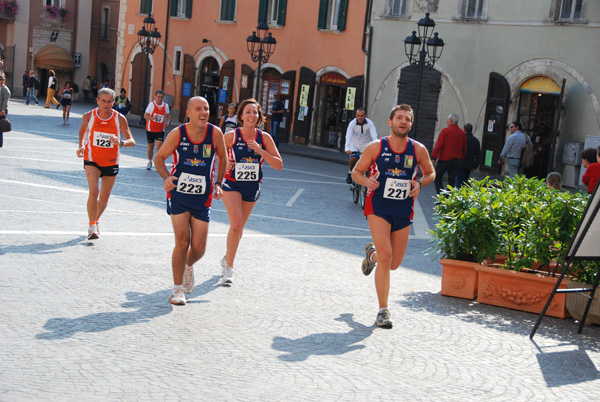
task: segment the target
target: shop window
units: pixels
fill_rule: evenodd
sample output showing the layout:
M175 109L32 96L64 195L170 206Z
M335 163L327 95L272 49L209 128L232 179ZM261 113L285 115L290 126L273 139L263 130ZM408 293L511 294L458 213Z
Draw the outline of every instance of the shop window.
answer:
M287 4L287 0L260 0L259 5L259 14L258 22L265 21L270 25L285 26L285 20Z
M475 20L487 20L487 14L488 0L460 0L459 5L458 19Z
M236 0L221 0L220 20L223 21L235 21L236 4Z
M345 29L348 4L348 0L320 0L318 22L318 28L331 30L342 31Z
M551 19L555 21L564 22L584 22L588 1L589 0L554 0L551 11Z
M383 16L388 17L409 17L409 0L386 0L386 2Z
M193 1L191 0L172 0L171 4L170 17L187 18L191 18L192 5Z
M153 0L141 0L140 3L140 14L145 14L149 15L153 12L152 11Z

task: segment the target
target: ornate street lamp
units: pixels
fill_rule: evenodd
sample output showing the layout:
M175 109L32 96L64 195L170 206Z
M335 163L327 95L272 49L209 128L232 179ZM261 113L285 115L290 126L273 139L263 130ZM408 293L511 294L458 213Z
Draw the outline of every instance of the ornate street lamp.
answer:
M431 70L436 62L441 56L445 42L439 37L437 32L431 35L435 27L435 23L429 16L427 12L425 17L419 20L418 25L418 37L417 31L413 31L411 35L406 38L404 42L405 46L405 52L411 66L418 69L418 73L416 102L414 111L415 119L413 126L413 138L416 139L417 133L418 118L420 99L421 86L424 69Z
M143 98L141 118L139 124L141 125L145 125L144 112L148 102L147 98L149 65L149 55L153 54L161 39L161 35L155 27L155 21L149 13L148 16L143 21L143 25L142 29L138 31L138 43L142 51L142 53L146 55L146 62L145 75L143 87Z
M251 35L247 39L247 49L253 61L258 63L257 75L258 79L255 88L254 98L258 101L258 94L260 86L260 81L261 75L260 73L262 64L268 62L269 58L274 52L277 42L276 40L269 31L269 26L265 21L261 21L258 25L256 31L253 31Z

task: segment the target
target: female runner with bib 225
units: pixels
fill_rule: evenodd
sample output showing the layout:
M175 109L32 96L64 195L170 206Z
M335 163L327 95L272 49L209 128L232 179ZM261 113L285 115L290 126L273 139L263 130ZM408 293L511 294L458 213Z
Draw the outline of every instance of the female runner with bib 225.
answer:
M230 223L227 239L227 248L226 253L221 262L223 270L222 282L227 285L232 283L234 259L242 236L245 225L260 195L260 189L262 177L262 164L265 160L273 169L281 170L283 165L282 159L272 137L267 133L256 128L263 123L264 118L260 104L254 99L246 99L238 106L237 115L239 127L225 134L225 142L228 152L229 161L223 184L223 200Z

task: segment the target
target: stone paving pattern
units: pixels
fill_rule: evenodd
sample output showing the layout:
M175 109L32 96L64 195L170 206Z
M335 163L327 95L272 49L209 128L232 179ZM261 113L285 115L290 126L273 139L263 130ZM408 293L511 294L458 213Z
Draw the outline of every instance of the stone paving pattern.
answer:
M359 270L369 232L359 207L353 204L344 180L347 167L338 163L285 154L282 173L266 168L263 193L248 224L239 249L232 288L219 285L219 261L224 252L228 223L223 204L215 201L206 255L196 266L197 287L184 307L168 304L171 279L170 259L173 239L160 179L155 171L146 172L144 131L133 128L138 147L123 152L121 173L101 225L101 239L92 242L85 240L87 187L81 161L74 156L80 117L89 105L75 104L71 127L62 126L59 111L27 106L17 98L9 105L14 131L5 134L4 148L0 149L0 264L2 319L0 323L0 401L61 400L109 401L158 400L295 401L490 400L507 401L599 399L600 328L587 326L579 336L573 319L545 318L533 342L527 338L538 316L439 295L441 267L422 252L428 248L427 239L412 239L403 266L393 273L390 300L394 329L385 331L374 326L377 304L372 276L366 279ZM429 186L419 200L427 225L434 227L431 217L433 186ZM304 189L291 208L285 205L300 187Z

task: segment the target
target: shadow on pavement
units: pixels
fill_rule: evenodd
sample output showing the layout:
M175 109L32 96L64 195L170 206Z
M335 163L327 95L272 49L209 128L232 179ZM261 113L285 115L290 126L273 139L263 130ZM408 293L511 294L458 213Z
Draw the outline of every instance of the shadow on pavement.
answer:
M80 332L103 332L117 327L147 322L151 319L170 313L174 308L168 301L168 291L163 290L149 294L134 292L126 292L127 301L121 305L125 308L136 309L136 311L122 312L105 312L92 314L76 318L50 318L43 328L51 332L37 334L36 339L47 340L55 340L68 338ZM214 276L208 280L196 286L195 292L187 296L190 303L209 303L205 300L193 300L204 295L217 288L220 276Z
M87 239L86 235L67 241L56 243L32 243L7 246L0 246L0 256L9 253L37 254L41 255L46 254L52 254L62 252L61 249L79 245L84 245L83 241Z
M339 355L356 350L365 348L365 345L357 345L357 343L362 341L371 335L375 326L368 327L353 320L353 314L348 313L344 313L334 320L346 322L351 329L348 333L323 333L313 334L297 339L292 339L281 337L277 337L273 338L272 349L287 353L277 357L281 360L288 362L297 362L306 360L312 355Z
M548 387L557 387L563 385L573 384L595 380L599 379L599 373L586 351L596 353L600 352L600 346L597 341L600 331L599 327L585 327L583 334L577 334L577 325L571 320L546 317L538 331L539 336L547 336L558 342L559 346L539 347L535 340L531 341L537 349L536 358ZM427 292L415 292L406 295L404 300L396 301L396 304L414 311L423 311L442 316L451 316L464 322L479 325L502 332L523 335L523 342L528 342L530 333L539 315L530 313L507 309L478 303L474 301L444 296ZM560 351L545 352L543 348L560 348Z

